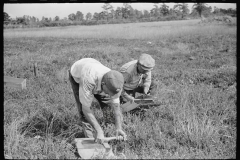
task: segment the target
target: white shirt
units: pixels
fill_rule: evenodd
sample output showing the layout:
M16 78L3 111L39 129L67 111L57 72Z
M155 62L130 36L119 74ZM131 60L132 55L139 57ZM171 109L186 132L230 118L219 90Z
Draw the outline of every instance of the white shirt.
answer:
M83 106L90 107L94 97L94 93L95 94L107 95L102 91L101 86L101 82L104 74L112 70L102 64L98 61L92 58L83 58L83 59L76 61L72 66L70 71L74 79L78 84L79 82L79 99ZM119 95L118 97L111 97L112 101L112 103L120 103L119 99Z

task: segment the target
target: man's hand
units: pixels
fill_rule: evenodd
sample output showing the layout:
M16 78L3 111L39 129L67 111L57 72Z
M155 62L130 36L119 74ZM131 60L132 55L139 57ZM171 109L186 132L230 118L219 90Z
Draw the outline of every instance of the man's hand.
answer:
M147 95L148 95L149 88L144 87L143 91L144 89L144 94Z
M102 102L107 104L108 103L112 103L112 99L110 97L106 97L102 99Z
M95 136L95 142L102 144L104 142L103 138L104 140L104 136L103 132L99 131L101 132L97 132Z
M127 98L129 102L130 100L130 103L133 103L135 99L134 97L130 96L128 97Z
M127 136L123 130L119 129L118 130L117 128L116 133L117 140L125 140L123 141L127 140Z
M111 103L112 101L112 99L108 98L104 98L102 101L102 102L108 104L106 103Z
M82 110L87 120L95 130L96 131L94 135L95 141L96 142L102 142L102 140L104 137L104 133L102 129L94 115L90 108L91 107L87 107L83 106Z

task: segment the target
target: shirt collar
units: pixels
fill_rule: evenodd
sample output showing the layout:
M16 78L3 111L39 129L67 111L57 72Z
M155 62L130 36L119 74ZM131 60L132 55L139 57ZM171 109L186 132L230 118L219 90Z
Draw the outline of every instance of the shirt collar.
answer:
M137 72L137 62L134 66L134 74L140 76L143 74Z

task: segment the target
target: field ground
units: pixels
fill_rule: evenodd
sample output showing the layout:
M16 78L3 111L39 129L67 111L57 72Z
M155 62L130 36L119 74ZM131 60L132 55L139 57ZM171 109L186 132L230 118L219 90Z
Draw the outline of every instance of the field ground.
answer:
M160 159L187 158L191 159L210 158L222 159L236 158L236 42L236 25L214 24L200 25L196 19L188 21L163 22L111 25L64 27L60 28L24 29L4 30L4 75L27 78L27 90L20 90L4 86L4 152L5 158L56 159L73 159L80 158L75 154L76 150L72 145L74 137L83 137L82 129L79 124L77 110L67 74L67 70L77 60L84 57L91 57L97 59L105 65L113 69L118 69L126 62L138 58L141 53L148 53L156 59L156 66L153 71L153 76L158 82L157 101L163 104L143 113L124 114L123 128L129 137L127 142L111 142L116 158L151 159L156 158ZM107 122L97 103L93 103L93 109L99 121L105 132L105 136L114 136L114 124ZM36 78L33 73L33 63L37 63L38 74Z

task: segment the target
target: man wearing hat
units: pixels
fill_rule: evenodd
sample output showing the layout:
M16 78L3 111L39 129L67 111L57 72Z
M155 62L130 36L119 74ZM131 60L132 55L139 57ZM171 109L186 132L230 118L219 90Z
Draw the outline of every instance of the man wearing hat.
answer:
M91 109L90 109L94 96L99 102L101 108L108 107L106 104L108 104L112 107L106 109L108 110L112 108L115 116L116 136L118 140L126 140L126 135L122 129L122 116L120 108L120 102L119 97L121 93L124 81L123 75L119 71L112 70L102 64L98 61L92 58L84 58L75 62L71 67L69 71L69 80L70 80L80 117L82 121L83 126L87 131L91 130L96 133L95 136L95 141L101 141L104 137L104 133L101 127L95 117ZM91 132L84 132L86 137L92 137ZM95 129L93 131L92 127Z
M134 60L129 62L125 64L120 68L120 72L123 74L124 78L124 84L122 93L120 99L121 97L121 102L128 102L126 101L134 102L136 92L145 94L146 95L150 95L154 96L156 92L157 86L155 82L156 81L153 81L151 76L151 72L155 65L155 60L148 54L141 54L138 60Z

